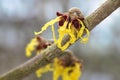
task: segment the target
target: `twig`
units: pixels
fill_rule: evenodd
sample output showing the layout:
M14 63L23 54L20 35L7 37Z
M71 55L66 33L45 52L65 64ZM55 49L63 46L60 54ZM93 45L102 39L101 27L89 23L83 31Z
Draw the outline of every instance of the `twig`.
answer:
M120 0L108 0L105 2L97 9L90 15L86 18L87 22L88 22L89 30L91 30L103 20L107 17L115 10L120 7Z
M54 44L48 48L42 52L40 52L42 53L34 57L28 61L14 69L9 71L6 73L0 76L0 80L20 80L25 77L32 73L37 69L40 67L41 67L51 62L54 58L59 56L64 55L62 51ZM87 17L86 16L87 23L88 21L88 26L89 30L91 30L98 24L108 16L115 10L120 6L120 0L108 0L100 6L97 10ZM65 36L62 42L62 44L64 44L69 40L69 36L67 34L66 38ZM45 55L40 55L43 54Z

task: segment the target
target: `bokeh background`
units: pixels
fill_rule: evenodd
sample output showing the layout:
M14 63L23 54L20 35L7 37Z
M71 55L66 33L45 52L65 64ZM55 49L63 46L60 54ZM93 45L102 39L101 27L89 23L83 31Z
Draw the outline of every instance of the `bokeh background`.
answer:
M25 57L25 47L27 44L34 36L33 32L35 31L39 31L42 25L43 25L50 20L56 17L56 13L57 11L62 12L66 12L68 9L72 7L76 7L80 8L84 15L87 16L90 14L102 4L105 0L0 0L0 75L17 66L21 64L30 59ZM78 41L73 45L70 48L74 53L77 56L81 59L83 59L83 63L84 67L83 68L83 72L82 76L80 80L120 80L120 29L120 8L115 11L108 17L104 20L95 28L91 31L91 35L88 43L86 44L82 44ZM29 76L23 79L24 80L52 80L52 74L50 73L43 75L40 79L36 78L35 74L34 73ZM50 28L41 35L45 37L45 38L50 39L52 38L51 32Z

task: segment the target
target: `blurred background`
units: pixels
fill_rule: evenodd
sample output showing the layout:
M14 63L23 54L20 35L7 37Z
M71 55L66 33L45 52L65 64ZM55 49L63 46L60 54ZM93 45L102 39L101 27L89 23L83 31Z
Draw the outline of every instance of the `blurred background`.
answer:
M56 13L57 11L62 12L66 12L69 8L73 7L77 7L80 8L84 15L87 16L90 14L102 4L105 0L0 0L0 75L17 66L21 64L30 59L25 57L25 47L30 40L34 37L34 31L39 31L44 24L50 20L56 17ZM82 76L80 80L120 80L120 75L119 77L120 71L120 8L115 11L108 17L104 20L95 28L91 31L90 41L86 44L82 44L78 41L73 45L69 48L74 52L74 54L84 61L83 63L84 67L83 68L83 72ZM52 80L52 74L50 73L43 75L40 79L36 78L35 74L34 73L22 80ZM52 36L50 28L41 35L45 37L46 38L51 40Z

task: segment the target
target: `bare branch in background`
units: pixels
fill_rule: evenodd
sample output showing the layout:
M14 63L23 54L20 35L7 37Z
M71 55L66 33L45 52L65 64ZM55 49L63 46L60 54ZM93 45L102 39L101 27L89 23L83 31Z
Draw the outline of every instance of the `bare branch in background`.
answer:
M0 80L20 80L25 77L34 72L35 72L35 70L43 66L44 66L49 63L56 57L66 55L62 53L65 53L63 52L54 44L53 45L46 49L38 55L34 57L28 61L14 69L0 76ZM86 16L87 23L88 21L88 26L89 30L91 30L98 24L107 17L115 10L118 8L119 8L120 4L120 0L108 0L100 6L97 10L87 17ZM62 42L62 44L65 44L68 40L69 42L69 36L68 36L64 37L64 38ZM44 55L41 55L42 54Z

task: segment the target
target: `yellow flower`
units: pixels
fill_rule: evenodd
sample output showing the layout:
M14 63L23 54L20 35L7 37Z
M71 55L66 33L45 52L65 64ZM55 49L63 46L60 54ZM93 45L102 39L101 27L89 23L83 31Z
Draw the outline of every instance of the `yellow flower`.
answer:
M35 53L38 54L41 52L41 51L45 49L52 44L52 41L48 41L43 38L39 36L36 36L36 37L32 39L28 45L26 47L26 56L29 57L31 56L33 51L37 52Z
M60 60L56 58L54 62L53 75L53 80L58 80L61 75L62 79L63 80L79 80L79 79L81 75L81 67L80 69L81 65L81 64L76 62L74 66L68 66L66 67L60 64L62 63L59 61Z
M69 45L74 43L76 40L80 38L82 40L79 42L86 43L88 40L89 36L89 32L87 28L85 26L82 20L80 19L79 18L79 17L73 20L70 20L70 19L69 15L59 14L58 17L50 21L43 26L40 32L35 32L35 36L36 35L40 34L50 26L52 26L52 31L53 35L54 43L57 44L58 47L63 51L68 48ZM70 37L70 40L64 45L62 47L61 43L63 38L67 33ZM57 21L59 23L58 34L59 32L59 37L57 40L55 34L54 25ZM87 35L86 37L82 37L84 32L85 30Z
M48 72L49 71L53 71L53 80L58 80L61 76L62 78L62 80L79 80L79 79L81 75L81 70L80 66L81 68L81 63L75 62L74 61L74 65L72 65L64 66L67 64L63 65L62 63L64 62L62 61L58 58L55 58L53 63L48 64L45 66L40 68L36 71L36 75L38 78L42 76L42 74Z

